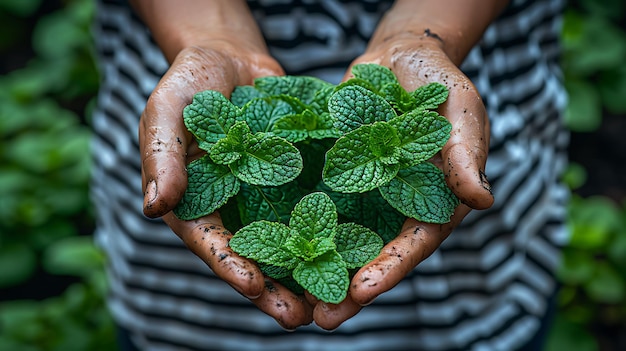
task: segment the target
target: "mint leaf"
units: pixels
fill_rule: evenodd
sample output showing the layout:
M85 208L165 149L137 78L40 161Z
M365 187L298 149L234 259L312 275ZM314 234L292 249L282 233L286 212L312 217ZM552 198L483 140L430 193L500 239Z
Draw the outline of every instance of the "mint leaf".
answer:
M291 252L285 249L284 244L291 234L291 230L285 225L281 223L265 221L256 221L242 228L234 234L229 243L229 246L240 255L265 264L293 269L298 262Z
M383 246L383 241L380 236L371 230L363 226L353 223L346 223L338 225L337 232L335 239L336 250L342 257L348 269L352 269L362 267L378 256Z
M310 110L305 110L300 114L294 114L283 117L276 121L272 129L275 134L284 138L293 143L311 139L337 138L342 134L334 128L332 119L328 113L323 113L320 117Z
M344 88L348 86L359 86L373 92L377 92L377 90L373 84L366 80L358 78L351 78L346 81L342 82L335 87L333 93Z
M383 86L379 93L399 112L399 114L405 113L414 109L417 103L415 99L412 94L408 93L399 83L394 83L392 84L387 84Z
M286 267L282 267L261 263L257 263L258 266L262 273L267 276L274 279L281 279L291 277L292 270Z
M269 76L255 79L254 83L256 88L270 95L288 95L296 98L306 104L311 104L315 97L316 92L327 87L332 86L331 84L315 77L303 76Z
M207 155L195 160L188 165L188 185L182 199L174 209L174 213L180 220L192 220L210 214L226 203L230 197L234 196L240 190L240 184L227 167L213 163Z
M401 148L401 159L405 168L429 159L437 153L445 144L449 138L452 127L450 123L442 116L433 111L429 111L419 108L393 119L389 123L397 133L400 140Z
M328 113L328 100L331 95L335 90L335 86L329 85L317 91L314 96L311 102L310 106L315 113L319 115L323 113Z
M292 232L292 234L285 243L285 248L291 252L296 257L304 261L311 261L320 256L332 250L336 250L336 245L332 237L316 237L310 240L307 239L296 232Z
M230 164L240 159L242 155L245 151L244 140L250 133L250 129L246 123L242 121L238 121L230 128L225 138L218 140L211 149L209 153L212 160L217 164Z
M386 199L388 203L406 216L422 221L432 223L445 223L449 222L451 216L459 201L446 184L442 171L432 164L428 162L423 162L412 167L400 170L396 176L387 184L379 187L382 196Z
M416 102L416 106L421 107L425 109L434 110L441 104L446 101L449 93L447 87L440 83L434 82L420 87L411 93Z
M263 187L250 185L243 183L237 197L240 206L241 220L244 225L260 220L277 221L287 224L291 215L291 211L302 196L302 192L294 182L289 182L283 185L274 187Z
M365 80L371 83L377 91L380 91L385 85L390 84L399 83L394 73L388 68L384 66L370 63L371 64L358 64L352 67L351 71L355 78Z
M241 108L249 102L257 98L262 98L267 96L267 94L257 89L253 86L247 85L242 86L236 86L231 94L230 101L235 105Z
M382 196L378 190L371 191L363 193L341 193L330 191L330 189L323 188L329 195L336 205L338 214L345 217L350 221L360 224L374 231L387 243L397 236L406 218L386 201Z
M229 165L234 175L241 180L252 185L269 186L276 186L284 184L296 178L300 173L302 169L302 159L297 149L290 143L284 139L269 133L257 133L253 134L248 134L244 141L244 151L239 159Z
M371 127L368 145L371 152L385 164L392 165L399 163L400 157L398 150L398 146L400 146L400 138L396 130L391 124L383 122L375 122Z
M331 251L310 262L303 261L299 263L293 272L293 277L298 283L312 294L324 302L338 304L346 298L350 280L346 264L340 255L335 251Z
M333 238L335 234L335 229L337 225L337 215L336 208L329 196L321 192L316 192L303 197L296 205L291 216L289 226L305 239L310 240L320 237Z
M369 90L357 85L348 85L332 94L328 102L328 108L331 115L335 120L335 127L343 133L347 133L354 130L363 125L370 124L379 121L388 121L397 116L393 108L384 98Z
M326 161L322 176L324 183L334 191L351 193L352 192L366 192L387 183L395 176L399 169L399 165L395 164L389 165L381 160L381 156L374 153L369 146L375 130L371 125L365 125L353 131L348 133L337 140L334 146L327 152Z
M267 97L269 98L259 98L249 101L242 109L242 117L248 124L252 132L268 132L276 120L284 116L296 113L292 106L288 103L281 99Z
M224 137L230 128L236 121L241 119L241 110L224 97L220 92L207 90L195 94L191 103L184 108L183 113L184 122L189 131L194 135L201 149L209 151L214 144L220 139Z

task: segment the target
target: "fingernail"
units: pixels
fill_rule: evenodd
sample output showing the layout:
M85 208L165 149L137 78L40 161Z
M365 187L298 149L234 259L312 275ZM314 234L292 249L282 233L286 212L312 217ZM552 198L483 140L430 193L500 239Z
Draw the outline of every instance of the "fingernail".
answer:
M146 189L144 196L144 207L148 208L151 207L157 196L157 186L156 181L152 180L147 184Z
M485 173L483 170L479 170L480 181L483 188L488 191L492 194L491 185L489 182Z

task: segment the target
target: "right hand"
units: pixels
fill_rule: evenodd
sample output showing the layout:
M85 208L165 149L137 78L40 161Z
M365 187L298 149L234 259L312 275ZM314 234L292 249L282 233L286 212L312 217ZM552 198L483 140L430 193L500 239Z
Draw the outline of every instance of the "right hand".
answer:
M284 328L290 330L312 322L312 308L303 297L295 295L286 288L266 278L255 264L233 252L227 244L233 235L223 227L220 215L216 213L191 221L181 221L171 211L181 199L187 186L186 165L204 153L184 125L182 114L184 107L190 103L195 93L204 90L216 90L228 97L236 86L252 84L254 78L271 75L284 75L284 71L276 61L268 55L222 40L216 40L202 45L183 49L176 57L171 66L152 93L142 114L139 129L139 142L142 165L142 184L144 192L143 213L150 218L162 217L169 227L180 237L190 250L204 261L215 274L253 302L261 310L272 317Z

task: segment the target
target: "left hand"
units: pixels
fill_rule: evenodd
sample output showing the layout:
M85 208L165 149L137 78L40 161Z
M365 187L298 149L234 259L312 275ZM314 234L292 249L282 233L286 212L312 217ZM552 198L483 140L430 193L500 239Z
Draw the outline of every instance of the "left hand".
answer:
M465 76L447 55L436 38L425 35L417 37L407 37L388 41L358 58L352 63L375 63L388 67L394 72L405 89L410 92L429 82L440 82L449 88L449 99L439 107L439 113L447 118L452 125L451 137L441 151L431 161L443 170L447 184L461 201L448 223L442 225L422 222L410 218L406 220L398 236L385 246L378 257L358 271L352 279L347 298L339 304L328 304L318 300L312 313L316 324L325 329L332 330L359 312L362 306L369 304L378 296L394 287L415 267L434 252L453 230L472 209L485 209L491 206L494 200L484 173L489 143L489 123L486 111L479 94L472 82Z

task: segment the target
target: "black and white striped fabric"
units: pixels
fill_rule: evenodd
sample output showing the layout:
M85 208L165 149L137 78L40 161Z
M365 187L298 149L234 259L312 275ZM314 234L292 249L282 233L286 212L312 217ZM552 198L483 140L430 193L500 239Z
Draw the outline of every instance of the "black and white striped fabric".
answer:
M142 198L137 131L139 118L147 98L168 66L143 24L122 1L99 0L94 28L103 79L93 118L94 137L93 146L94 168L92 194L97 210L97 243L108 253L111 290L108 302L116 322L132 332L132 339L141 349L152 350L434 350L512 350L526 343L537 332L548 300L555 288L553 273L559 259L559 247L568 239L564 223L567 192L557 181L565 163L568 136L559 118L566 101L558 68L560 16L563 0L513 0L504 13L487 30L481 42L469 54L462 67L482 94L491 120L492 142L487 169L496 200L492 209L472 212L442 246L398 285L333 332L325 332L313 325L289 333L211 273L160 220L149 220L142 215ZM249 3L274 55L290 74L315 75L336 84L351 61L362 52L383 12L391 6L390 1L318 1L258 0Z

